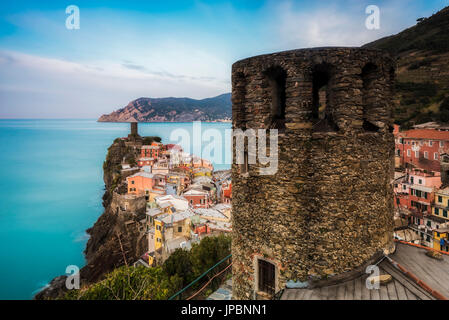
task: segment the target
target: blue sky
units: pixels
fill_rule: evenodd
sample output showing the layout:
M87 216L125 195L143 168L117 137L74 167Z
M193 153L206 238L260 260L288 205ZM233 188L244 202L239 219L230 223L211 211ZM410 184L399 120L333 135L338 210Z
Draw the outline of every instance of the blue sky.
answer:
M416 23L416 18L429 16L449 4L449 0L329 1L122 1L113 0L27 1L17 0L0 2L0 118L94 118L124 106L130 101L139 97L163 97L167 96L204 98L230 91L230 74L232 62L249 56L296 48L333 45L358 46L381 37L394 34ZM375 4L380 8L380 30L365 29L366 5ZM71 4L80 8L80 30L69 30L65 27L66 9Z

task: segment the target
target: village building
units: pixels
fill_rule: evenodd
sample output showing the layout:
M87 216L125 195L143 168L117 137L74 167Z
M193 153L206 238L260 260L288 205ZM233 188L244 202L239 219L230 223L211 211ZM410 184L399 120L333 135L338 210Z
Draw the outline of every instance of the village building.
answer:
M183 193L183 197L188 200L189 204L194 208L208 208L210 207L212 203L211 198L209 192L195 189L191 189Z
M150 167L154 165L155 160L154 158L146 157L142 157L137 160L138 167L146 167L150 166Z
M166 183L166 174L154 173L153 173L156 185L164 187Z
M148 196L148 200L146 200L150 203L155 203L155 199L158 197L164 196L166 195L166 191L164 187L156 186L151 190L149 191Z
M230 181L226 181L222 184L221 189L221 194L220 199L221 197L221 202L224 203L230 204L232 201L232 182Z
M395 206L396 208L400 207L404 208L413 209L419 213L417 218L422 219L422 213L431 214L432 210L432 205L434 201L434 193L441 185L441 177L439 172L427 172L423 170L413 169L407 169L405 173L395 173L396 179L394 182L394 188Z
M437 217L439 217L449 221L449 187L447 187L443 189L438 189L435 193L434 201L432 210L432 214Z
M231 204L223 203L219 203L212 207L212 208L219 211L220 212L228 218L230 222L232 210L232 206Z
M158 143L154 142L150 145L143 145L141 148L141 157L144 158L151 158L158 159L160 154L160 147Z
M161 160L157 162L152 166L152 173L157 174L159 174L168 175L170 171L169 166L169 164L167 160Z
M156 203L159 207L164 208L172 207L177 211L184 211L188 209L189 207L189 203L187 199L181 196L169 195L159 197L155 198Z
M166 149L163 154L168 159L171 166L174 167L183 164L183 150L181 146L173 144L168 144L167 146L166 144Z
M155 181L152 174L145 172L139 172L131 176L127 177L128 190L128 194L143 195L144 195L148 198L149 192L153 189L155 185Z
M202 218L209 221L224 222L230 222L230 217L225 215L221 212L220 211L215 209L216 208L206 208L208 209L202 208L196 208L198 209L194 209L194 213L201 217Z
M440 155L449 152L449 131L443 131L432 129L413 129L406 131L398 132L395 137L395 161L400 167L419 168L431 171L440 172Z
M183 170L179 168L174 168L176 169L171 170L169 174L167 174L166 182L177 186L177 194L179 194L189 186L191 182L191 180L188 174L186 174Z
M177 184L167 183L166 182L165 189L165 193L168 195L178 195L178 191L179 187Z
M213 166L211 162L210 161L197 156L194 156L190 157L191 161L190 164L192 168L204 168L206 169L213 170Z
M159 215L154 218L155 234L154 250L157 250L161 248L171 251L176 248L172 245L175 243L181 243L188 240L191 234L190 223L190 218L194 216L194 213L190 209L170 214L165 214Z

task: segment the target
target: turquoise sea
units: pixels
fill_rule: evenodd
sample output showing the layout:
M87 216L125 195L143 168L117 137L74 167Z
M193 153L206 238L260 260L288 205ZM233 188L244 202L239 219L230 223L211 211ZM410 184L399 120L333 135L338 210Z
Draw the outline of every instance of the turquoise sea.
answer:
M109 147L115 138L126 136L129 131L129 123L98 123L94 120L0 120L0 274L0 299L30 299L53 278L64 273L68 265L83 266L85 262L83 252L88 238L85 230L93 225L102 212L101 198L104 191L102 165ZM162 143L179 142L169 140L171 132L177 129L184 129L191 133L193 129L192 123L139 123L139 132L142 136L157 135L163 139ZM231 127L230 123L201 123L202 130L216 129L224 136L225 130ZM226 169L231 166L224 164L215 164L215 169ZM223 142L222 150L223 154L227 151Z

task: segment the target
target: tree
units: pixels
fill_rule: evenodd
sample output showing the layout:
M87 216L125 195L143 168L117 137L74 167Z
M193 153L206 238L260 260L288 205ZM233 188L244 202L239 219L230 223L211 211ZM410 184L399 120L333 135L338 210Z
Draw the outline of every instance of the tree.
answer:
M191 251L191 259L194 273L198 276L214 265L222 259L229 255L231 251L231 237L223 235L220 235L216 237L207 237L203 238L199 244L193 244Z
M193 268L192 263L190 258L190 254L186 249L177 248L163 264L163 269L169 277L177 275L182 279L183 287L187 285L194 280Z
M160 137L156 136L147 136L143 138L143 145L151 145L153 141L154 142L160 142L163 140Z

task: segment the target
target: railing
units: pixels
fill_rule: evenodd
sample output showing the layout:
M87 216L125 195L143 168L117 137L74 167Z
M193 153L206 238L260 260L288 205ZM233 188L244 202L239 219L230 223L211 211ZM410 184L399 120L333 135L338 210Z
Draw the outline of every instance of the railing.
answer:
M202 274L188 285L176 293L167 300L172 300L177 297L181 295L184 292L191 287L205 276L211 271L213 270L232 257L232 254L230 254L224 258L217 263ZM231 263L222 270L216 275L212 278L198 291L187 299L188 300L192 299L194 297L200 293L216 276L220 275L232 265L232 263Z
M280 300L285 289L283 289L279 290L277 293L276 292L273 296L271 300Z

